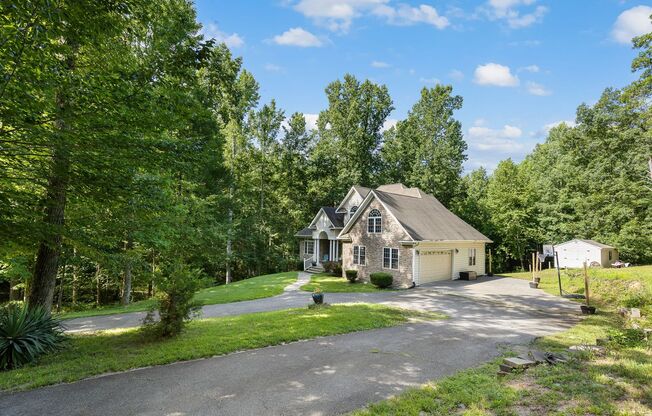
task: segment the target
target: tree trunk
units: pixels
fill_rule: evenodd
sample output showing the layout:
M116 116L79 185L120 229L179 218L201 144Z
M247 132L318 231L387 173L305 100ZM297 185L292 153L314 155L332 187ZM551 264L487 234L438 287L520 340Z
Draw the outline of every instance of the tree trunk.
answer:
M99 263L96 266L95 280L96 286L96 305L100 307L101 299L101 288L100 281L101 269Z
M13 279L11 279L9 283L9 301L13 301L16 300L16 294L13 288L16 284L16 281Z
M64 264L61 277L59 278L58 293L56 307L56 312L60 312L62 304L63 296L63 291L64 283L66 272L66 265Z
M132 288L132 265L131 260L129 257L130 251L133 247L133 240L129 236L125 246L125 253L127 254L127 258L124 270L124 283L121 303L124 305L128 305L130 304Z
M78 292L78 267L75 262L76 262L76 248L73 248L73 257L72 284L72 304L75 305L77 304Z
M45 236L40 242L28 297L28 305L44 307L48 312L51 310L62 244L62 233L64 224L67 189L69 181L70 157L66 144L65 132L68 128L64 121L68 106L68 99L64 91L59 91L56 96L57 117L54 123L55 132L59 134L55 137L56 143L52 157L52 162L44 204L44 216L43 220L46 230ZM75 67L74 52L67 58L67 68L71 73Z

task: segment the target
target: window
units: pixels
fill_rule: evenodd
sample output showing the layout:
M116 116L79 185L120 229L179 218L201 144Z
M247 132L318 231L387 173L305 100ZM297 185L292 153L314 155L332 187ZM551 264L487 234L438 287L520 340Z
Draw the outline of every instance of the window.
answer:
M353 264L358 265L365 265L366 263L366 247L364 246L360 246L354 245L353 248Z
M476 264L476 249L474 248L469 248L468 251L469 262L469 266L475 266Z
M368 233L382 233L382 217L380 211L377 209L372 209L368 216Z
M314 241L304 241L304 254L309 255L313 255L314 253Z
M354 206L350 208L349 213L351 217L354 215L358 208L358 206Z
M385 247L383 250L383 268L398 270L399 266L399 250L396 248L389 248Z

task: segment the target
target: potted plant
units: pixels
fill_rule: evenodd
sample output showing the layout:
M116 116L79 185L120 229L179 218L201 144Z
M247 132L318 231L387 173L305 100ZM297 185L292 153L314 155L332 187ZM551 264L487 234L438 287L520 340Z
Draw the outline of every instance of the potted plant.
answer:
M314 303L319 305L323 304L323 300L324 296L320 288L316 288L313 292L312 294L312 298L314 302Z

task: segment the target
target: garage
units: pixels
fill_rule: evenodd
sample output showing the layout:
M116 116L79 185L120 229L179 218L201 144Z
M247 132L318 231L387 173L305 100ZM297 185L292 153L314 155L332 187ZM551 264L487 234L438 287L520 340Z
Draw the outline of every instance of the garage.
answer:
M452 278L451 261L451 252L444 250L419 250L419 284L422 284L435 281L448 280Z

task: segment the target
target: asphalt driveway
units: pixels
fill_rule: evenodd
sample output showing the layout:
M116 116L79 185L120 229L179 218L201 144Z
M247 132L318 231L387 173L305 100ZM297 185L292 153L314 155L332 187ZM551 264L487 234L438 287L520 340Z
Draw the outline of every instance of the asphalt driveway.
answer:
M577 321L577 306L534 290L531 295L525 290L512 304L466 293L453 294L456 288L434 286L401 292L356 294L351 298L360 301L373 301L447 313L450 319L328 337L194 361L137 370L14 394L0 394L0 407L2 415L259 415L328 415L342 413L388 397L410 387L451 374L461 369L478 365L498 355L511 345L528 343L534 338L567 329ZM306 294L288 293L266 306L293 306L297 295L304 306ZM549 299L549 303L541 302L533 307L518 303L530 297ZM222 308L208 309L208 313L227 313L226 305L214 305ZM505 281L485 287L489 293ZM346 298L327 294L328 301ZM514 289L518 294L518 286L524 281L513 281Z

